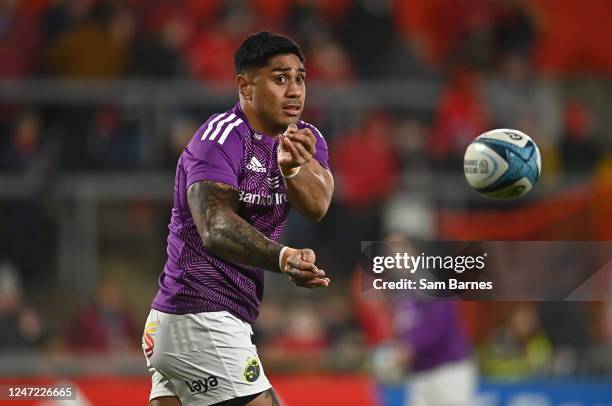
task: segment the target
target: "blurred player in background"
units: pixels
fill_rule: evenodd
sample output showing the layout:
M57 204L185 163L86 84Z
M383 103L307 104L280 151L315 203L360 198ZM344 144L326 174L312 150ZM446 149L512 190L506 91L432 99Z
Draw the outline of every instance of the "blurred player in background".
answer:
M404 300L394 309L394 325L399 346L403 355L404 366L411 372L406 382L406 391L405 406L467 406L474 405L477 386L477 368L465 330L460 318L456 302L438 301Z
M403 381L405 388L404 405L409 406L471 406L475 404L478 379L478 373L475 359L463 320L461 319L457 302L435 299L427 300L405 292L402 296L391 299L378 292L372 291L367 292L370 300L364 300L357 288L354 292L357 300L359 318L372 349L371 365L375 378L384 383L398 384ZM385 239L389 252L407 252L417 255L417 251L404 234L391 234ZM359 279L370 277L367 273L358 270ZM370 281L357 287L372 286Z
M316 264L313 250L285 247L277 243L287 218L290 204L306 217L317 221L327 213L333 190L333 179L329 170L327 146L319 131L313 126L300 120L305 100L305 82L304 57L299 47L289 38L269 32L260 32L247 38L234 55L239 102L229 111L211 116L198 130L178 161L174 190L174 205L169 229L167 262L159 280L159 288L145 327L143 346L152 378L151 405L278 405L279 401L265 375L251 339L251 325L257 316L263 293L264 270L286 274L297 286L311 288L328 286L330 281Z

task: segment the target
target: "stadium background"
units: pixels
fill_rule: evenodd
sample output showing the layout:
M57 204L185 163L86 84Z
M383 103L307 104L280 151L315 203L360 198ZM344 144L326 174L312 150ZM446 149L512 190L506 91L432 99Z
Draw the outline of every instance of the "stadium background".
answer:
M365 310L354 284L360 240L377 240L398 232L415 239L488 240L610 240L612 208L612 97L611 4L605 0L255 0L245 1L183 0L2 0L0 12L0 383L72 381L78 385L82 404L118 403L143 404L150 389L140 346L142 328L164 260L175 162L186 142L210 113L225 110L234 103L232 52L249 32L265 29L289 34L301 44L307 56L308 92L305 119L316 124L327 138L336 185L335 199L325 220L315 225L292 216L284 238L290 245L312 247L334 282L328 291L299 291L283 279L269 277L261 315L255 327L258 345L272 383L289 405L401 404L401 387L377 384L367 368L369 350L389 333L385 314ZM612 405L612 302L560 303L464 303L459 306L480 363L481 405ZM517 128L533 136L543 154L543 178L527 198L510 202L490 201L467 189L461 170L462 153L471 139L484 130L498 127ZM516 327L516 320L526 320L527 328ZM606 288L612 295L612 279Z

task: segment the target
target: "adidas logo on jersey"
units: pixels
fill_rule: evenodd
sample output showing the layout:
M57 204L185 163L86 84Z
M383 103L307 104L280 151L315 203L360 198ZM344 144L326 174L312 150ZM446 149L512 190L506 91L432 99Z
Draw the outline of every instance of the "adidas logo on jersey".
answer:
M247 169L257 172L261 173L265 173L267 170L257 159L256 157L252 157L250 162L246 166Z

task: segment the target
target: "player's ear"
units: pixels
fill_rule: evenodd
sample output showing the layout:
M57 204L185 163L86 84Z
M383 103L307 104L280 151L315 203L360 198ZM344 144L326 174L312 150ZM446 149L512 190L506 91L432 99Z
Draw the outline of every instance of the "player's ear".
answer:
M236 82L240 93L242 97L246 100L252 100L252 83L248 75L242 74L236 75Z

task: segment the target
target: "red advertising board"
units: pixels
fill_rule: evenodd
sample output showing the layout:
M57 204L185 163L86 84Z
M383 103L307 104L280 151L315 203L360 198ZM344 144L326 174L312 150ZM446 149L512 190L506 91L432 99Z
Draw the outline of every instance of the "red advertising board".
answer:
M356 375L289 375L285 376L271 376L270 380L285 406L310 406L314 404L321 406L340 406L344 405L359 406L375 405L375 394L373 385L370 379L364 376ZM72 385L76 390L78 402L73 405L146 405L150 388L150 381L148 377L98 377L56 378L14 378L6 377L0 378L0 385ZM38 399L36 400L21 400L17 404L21 406L39 406L51 404L48 400ZM3 404L8 401L0 401Z

